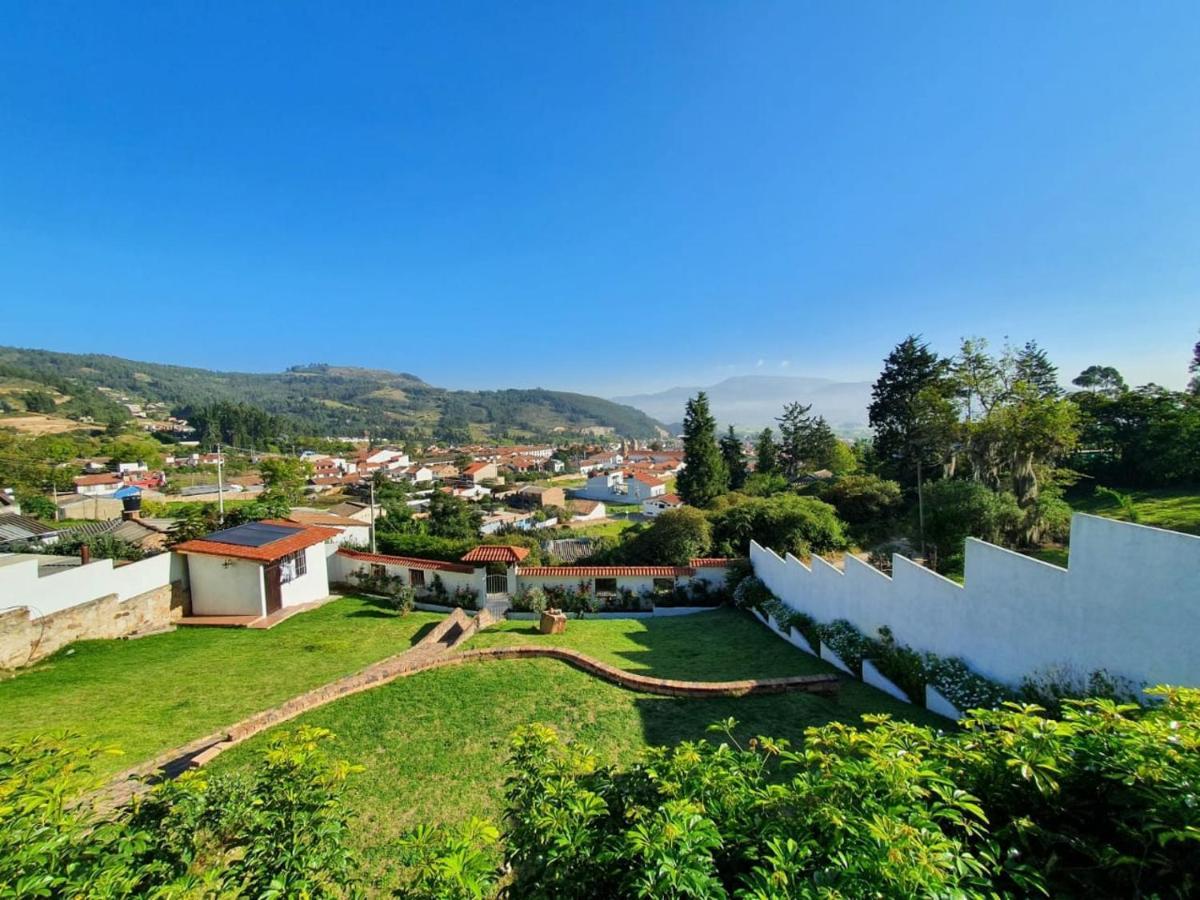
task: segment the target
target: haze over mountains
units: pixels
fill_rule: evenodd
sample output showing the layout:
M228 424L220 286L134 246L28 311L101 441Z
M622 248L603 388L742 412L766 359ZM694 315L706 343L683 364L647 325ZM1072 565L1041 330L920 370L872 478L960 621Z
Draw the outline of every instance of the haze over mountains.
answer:
M711 386L674 387L660 392L612 398L614 402L631 406L662 422L668 423L674 428L682 420L687 400L701 390L707 391L713 413L722 428L730 424L740 431L759 430L768 425L772 425L786 403L797 401L812 405L812 412L823 416L840 436L855 437L867 430L867 409L871 393L871 382L841 382L820 377L744 375L732 377Z

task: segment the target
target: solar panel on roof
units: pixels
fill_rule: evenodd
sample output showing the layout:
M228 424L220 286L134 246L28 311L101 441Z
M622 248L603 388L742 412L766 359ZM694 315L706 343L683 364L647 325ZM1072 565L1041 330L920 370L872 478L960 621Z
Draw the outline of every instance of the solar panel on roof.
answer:
M207 535L205 540L248 547L261 547L303 531L303 527L291 527L255 522L236 526Z

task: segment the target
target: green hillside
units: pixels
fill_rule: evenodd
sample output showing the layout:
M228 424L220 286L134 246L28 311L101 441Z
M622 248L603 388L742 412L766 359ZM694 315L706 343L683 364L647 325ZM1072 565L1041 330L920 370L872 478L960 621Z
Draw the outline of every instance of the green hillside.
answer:
M108 355L63 353L19 348L0 348L0 371L40 381L62 394L82 394L109 405L124 396L133 402L163 402L176 412L222 400L248 404L289 420L300 434L355 435L368 430L375 436L464 440L483 437L520 439L558 434L578 434L589 428L610 428L618 435L635 438L656 437L658 423L638 410L593 396L546 390L451 391L428 384L413 374L322 364L297 366L280 373L238 373L136 361Z

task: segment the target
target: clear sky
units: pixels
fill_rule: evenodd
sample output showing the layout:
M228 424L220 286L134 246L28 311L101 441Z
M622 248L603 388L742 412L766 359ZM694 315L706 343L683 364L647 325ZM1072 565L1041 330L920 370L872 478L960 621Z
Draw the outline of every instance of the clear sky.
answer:
M890 346L915 331L949 353L962 335L1039 339L1069 378L1089 363L1117 365L1131 381L1181 386L1200 322L1200 3L902 3L700 2L494 3L13 3L0 4L0 343L259 372L314 361L396 368L448 387L545 386L615 394L762 372L872 379Z

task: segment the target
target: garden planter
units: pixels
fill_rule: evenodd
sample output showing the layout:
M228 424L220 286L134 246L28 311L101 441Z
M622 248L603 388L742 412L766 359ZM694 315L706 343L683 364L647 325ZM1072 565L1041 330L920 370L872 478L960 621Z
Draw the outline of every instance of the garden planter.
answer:
M831 649L823 642L820 642L819 653L820 658L828 662L838 669L855 677L859 676L840 658L836 652Z
M565 630L567 617L564 613L558 610L548 610L541 613L539 628L540 633L546 635L563 633Z
M956 707L933 685L927 684L925 691L925 706L930 711L954 720L961 720L965 715Z
M764 624L770 625L769 617L760 610L756 608L753 611L754 615Z
M873 661L864 659L862 665L862 678L863 682L884 692L897 699L907 703L912 702L908 695L891 680L881 673Z

